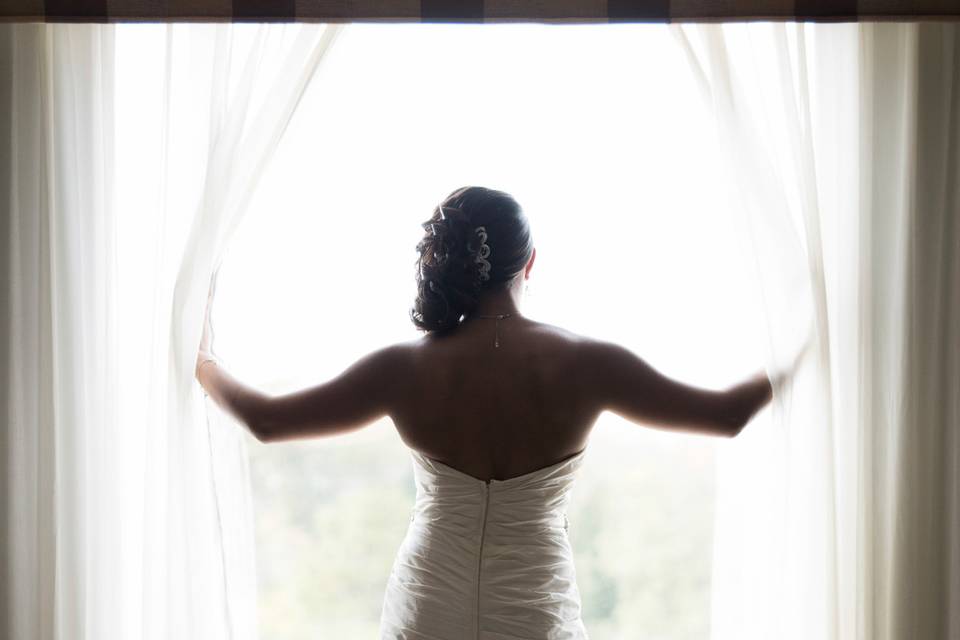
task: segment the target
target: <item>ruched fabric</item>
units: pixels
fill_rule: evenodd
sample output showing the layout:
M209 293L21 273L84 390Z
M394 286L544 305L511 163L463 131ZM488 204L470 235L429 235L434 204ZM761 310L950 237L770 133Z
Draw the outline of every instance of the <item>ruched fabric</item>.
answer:
M558 463L510 479L483 481L411 450L417 494L411 521L397 554L386 587L380 622L380 640L586 640L588 636L581 618L581 603L568 533L567 505L576 472L584 459L585 449Z

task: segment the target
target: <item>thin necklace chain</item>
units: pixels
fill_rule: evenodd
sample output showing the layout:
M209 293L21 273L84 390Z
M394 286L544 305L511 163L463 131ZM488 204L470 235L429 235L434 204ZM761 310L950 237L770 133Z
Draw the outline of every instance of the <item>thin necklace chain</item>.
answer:
M499 321L502 319L513 316L513 313L505 313L507 314L487 315L479 315L475 317L486 319L496 319L495 330L495 342L494 344L495 348L499 348Z

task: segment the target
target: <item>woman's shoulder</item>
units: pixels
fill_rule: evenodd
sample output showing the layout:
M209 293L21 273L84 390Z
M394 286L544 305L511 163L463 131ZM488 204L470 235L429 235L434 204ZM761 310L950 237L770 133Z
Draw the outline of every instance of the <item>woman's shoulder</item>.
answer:
M546 323L536 323L536 331L546 337L544 341L547 347L544 351L555 353L566 363L575 367L582 376L589 381L603 377L607 369L612 365L635 357L634 353L624 346L612 341L572 331L566 328Z
M564 349L579 357L593 351L607 343L604 341L588 335L578 333L564 327L544 322L531 321L531 329L551 346Z

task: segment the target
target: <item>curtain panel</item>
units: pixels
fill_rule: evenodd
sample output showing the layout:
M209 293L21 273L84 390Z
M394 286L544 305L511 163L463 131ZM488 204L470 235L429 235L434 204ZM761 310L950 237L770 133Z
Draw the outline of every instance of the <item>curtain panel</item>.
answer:
M717 133L727 159L722 168L734 210L742 213L744 248L754 264L765 319L768 370L779 371L809 334L813 351L793 383L775 396L772 409L719 453L711 640L794 639L863 640L960 638L960 515L957 426L960 422L960 231L957 222L960 135L960 39L956 23L836 25L704 25L673 27L717 122Z
M741 0L718 2L711 0L564 0L545 2L537 0L356 0L349 2L322 0L287 0L276 2L257 0L199 0L172 2L144 2L140 0L86 0L79 2L60 0L6 0L0 7L0 21L94 22L159 21L277 22L519 22L575 23L748 21L762 20L795 21L956 20L960 15L960 0L845 0L841 1L823 0Z
M113 200L113 68L114 28L102 25L21 25L0 28L0 309L0 613L0 638L52 638L59 631L84 629L90 636L107 638L113 619L110 607L118 599L121 567L114 553L122 540L116 517L120 491L116 478L118 461L110 452L121 431L115 403L103 401L119 393L116 309L117 274L114 267L116 211Z
M242 429L199 390L193 375L209 281L305 89L343 27L339 25L167 25L120 32L111 24L9 24L0 26L0 294L0 526L0 638L60 640L141 638L145 640L255 638L257 633L250 487ZM120 38L153 38L150 56L132 61L117 54ZM137 93L114 91L120 85L137 87Z

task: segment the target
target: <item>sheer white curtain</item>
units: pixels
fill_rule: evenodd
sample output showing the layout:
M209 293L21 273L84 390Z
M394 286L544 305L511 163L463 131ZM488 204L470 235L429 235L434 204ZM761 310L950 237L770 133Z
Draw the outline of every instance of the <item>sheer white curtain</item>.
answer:
M812 329L813 350L793 383L775 396L774 408L719 452L712 638L883 640L957 638L960 589L958 458L960 364L960 47L956 23L807 25L800 24L673 26L716 116L732 200L743 213L745 248L754 261L766 320L769 370L782 368Z
M0 25L0 229L0 360L0 421L0 482L0 527L3 544L0 571L0 635L6 638L76 637L77 629L91 637L110 637L119 592L119 565L113 554L120 541L117 510L116 458L111 450L120 428L115 402L119 381L116 307L115 210L113 203L113 28L100 25Z
M3 353L5 364L0 390L7 427L2 432L4 550L0 635L15 638L255 638L255 589L249 490L241 429L202 395L192 376L209 278L304 90L342 27L322 25L70 25L14 24L0 27L0 98L12 108L2 122L1 197L11 213L3 218ZM114 85L133 81L143 88L130 102L115 104ZM146 56L124 56L137 47L149 47Z

